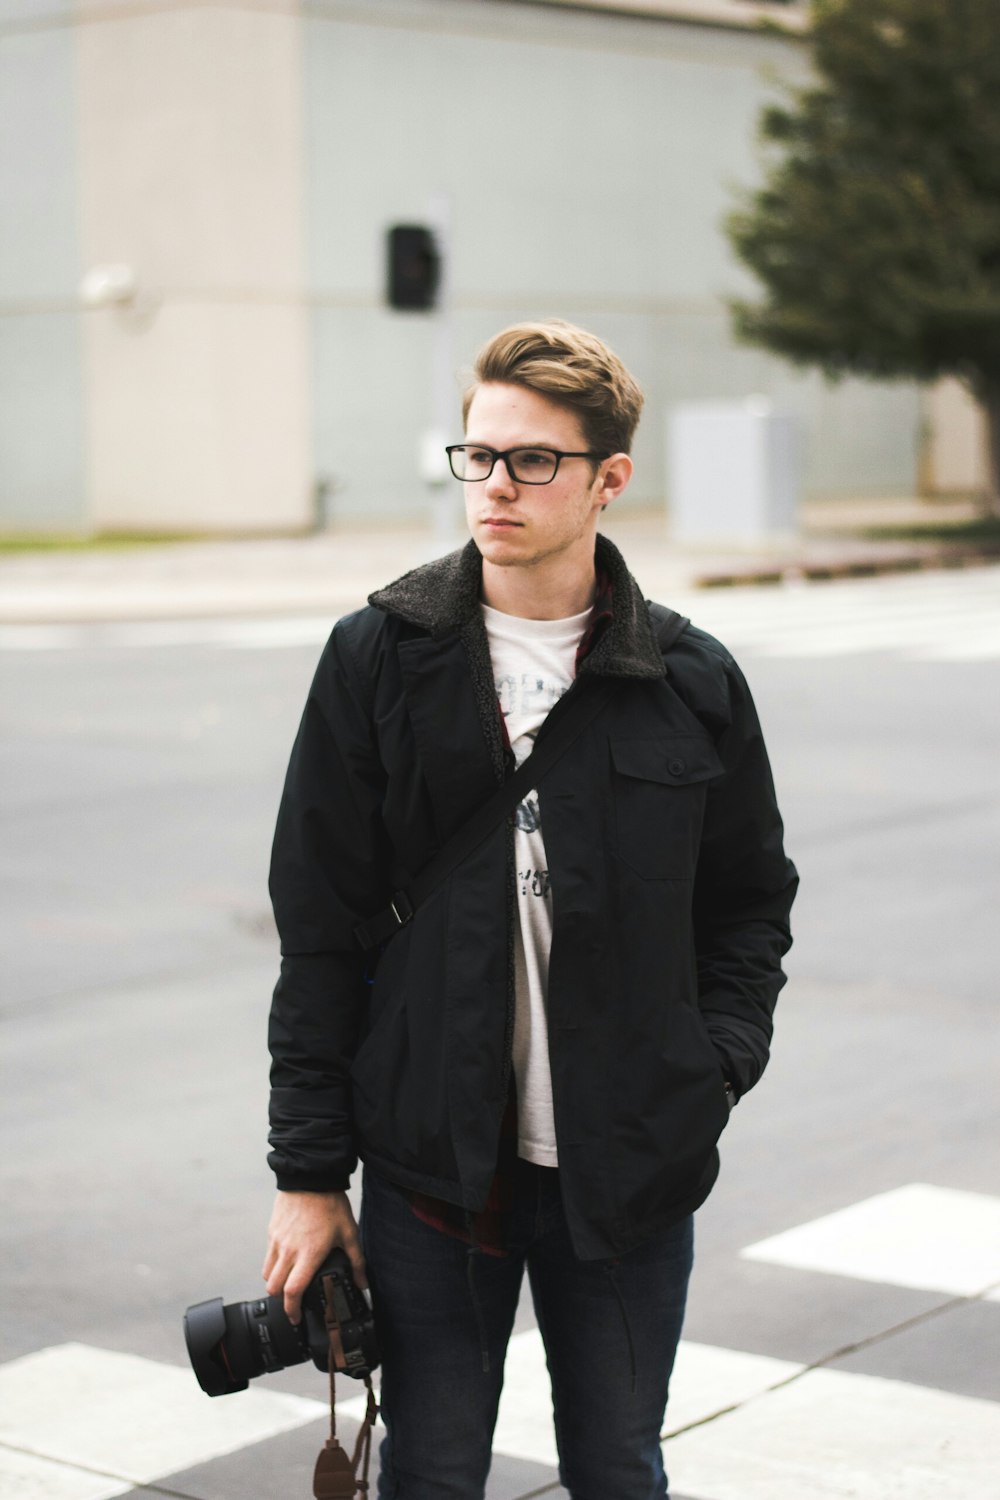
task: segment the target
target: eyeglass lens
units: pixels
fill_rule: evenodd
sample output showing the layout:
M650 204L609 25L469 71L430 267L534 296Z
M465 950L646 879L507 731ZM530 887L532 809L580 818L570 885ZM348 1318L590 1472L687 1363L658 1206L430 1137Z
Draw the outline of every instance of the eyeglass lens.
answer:
M505 460L509 472L515 480L527 483L546 483L554 477L558 467L559 455L549 450L526 447L512 450ZM450 454L452 469L457 478L472 481L483 480L489 476L497 457L491 449L467 445L454 448Z

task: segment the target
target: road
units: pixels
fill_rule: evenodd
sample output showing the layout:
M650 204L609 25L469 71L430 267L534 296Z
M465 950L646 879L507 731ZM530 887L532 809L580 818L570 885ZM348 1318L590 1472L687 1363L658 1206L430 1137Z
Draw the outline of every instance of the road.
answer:
M696 1273L667 1429L674 1500L997 1500L1000 1490L1000 1178L997 888L1000 811L1000 569L836 583L702 594L670 600L735 648L749 676L765 727L801 888L772 1064L760 1088L738 1106L723 1143L723 1177L699 1218ZM179 1317L187 1303L221 1293L229 1300L255 1295L272 1187L263 1161L266 1099L265 1017L277 956L265 891L269 840L290 741L327 620L6 628L0 635L2 810L3 1222L0 1231L7 1299L0 1364L0 1495L15 1500L93 1500L152 1491L211 1500L310 1494L312 1459L322 1440L323 1381L309 1366L257 1383L252 1393L209 1403L187 1373ZM521 1306L488 1500L559 1493L541 1357L529 1306Z

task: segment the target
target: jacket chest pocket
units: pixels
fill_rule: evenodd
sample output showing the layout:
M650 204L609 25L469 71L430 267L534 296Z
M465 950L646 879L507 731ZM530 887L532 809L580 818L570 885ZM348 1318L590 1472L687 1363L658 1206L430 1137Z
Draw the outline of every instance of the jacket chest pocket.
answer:
M708 784L724 770L712 741L706 735L678 734L667 737L611 740L611 755L615 773L613 783L617 851L622 861L645 879L693 880L697 859Z

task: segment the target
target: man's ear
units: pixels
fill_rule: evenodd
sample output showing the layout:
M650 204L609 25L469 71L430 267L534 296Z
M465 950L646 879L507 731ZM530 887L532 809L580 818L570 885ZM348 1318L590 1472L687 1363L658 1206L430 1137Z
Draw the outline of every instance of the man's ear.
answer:
M623 452L614 454L602 461L598 482L598 490L601 506L605 507L625 490L633 474L634 466L628 454Z

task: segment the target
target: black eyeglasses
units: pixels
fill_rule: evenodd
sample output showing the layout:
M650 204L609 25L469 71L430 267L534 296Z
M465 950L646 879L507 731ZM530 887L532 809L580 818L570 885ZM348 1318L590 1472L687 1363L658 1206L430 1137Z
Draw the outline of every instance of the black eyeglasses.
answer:
M505 451L495 450L484 445L459 444L446 447L452 473L457 479L467 482L477 482L489 478L498 459L503 459L510 477L517 483L546 485L556 476L561 459L577 457L599 460L608 455L591 452L567 452L544 447L524 446Z

